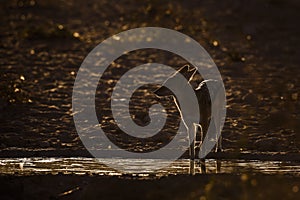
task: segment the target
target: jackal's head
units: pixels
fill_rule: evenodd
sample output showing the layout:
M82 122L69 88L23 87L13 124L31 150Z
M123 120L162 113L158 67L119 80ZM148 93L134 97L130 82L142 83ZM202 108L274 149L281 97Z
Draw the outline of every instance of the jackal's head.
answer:
M154 92L155 94L160 97L165 96L169 96L174 94L166 87L164 85L166 85L167 82L170 81L174 80L179 74L183 75L187 80L187 82L185 83L189 84L189 81L192 80L193 77L197 70L196 68L189 65L185 65L182 67L177 71L169 78L165 81L163 85L157 89Z

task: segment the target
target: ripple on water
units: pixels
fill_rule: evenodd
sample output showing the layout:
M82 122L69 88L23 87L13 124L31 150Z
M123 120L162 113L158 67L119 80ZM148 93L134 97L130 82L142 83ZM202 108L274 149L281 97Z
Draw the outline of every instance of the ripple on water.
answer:
M0 159L0 170L2 174L31 175L58 174L73 174L82 175L87 174L113 176L118 175L122 175L123 173L115 170L101 163L104 159L86 158L79 157L77 158L49 158L35 157L33 158L6 158ZM229 174L252 173L275 174L289 174L299 176L300 174L300 164L296 162L280 161L269 161L247 160L222 160L208 159L206 162L207 173L212 174L218 173ZM186 159L182 159L175 161L169 166L165 168L157 170L156 172L152 172L146 167L153 165L154 162L157 166L162 165L168 160L156 159L105 159L105 161L111 164L116 163L122 163L127 165L127 171L133 175L138 176L147 176L151 175L160 176L164 176L178 174L188 174L190 167L190 161ZM196 161L195 166L195 173L201 173L199 164ZM139 169L141 173L134 173Z

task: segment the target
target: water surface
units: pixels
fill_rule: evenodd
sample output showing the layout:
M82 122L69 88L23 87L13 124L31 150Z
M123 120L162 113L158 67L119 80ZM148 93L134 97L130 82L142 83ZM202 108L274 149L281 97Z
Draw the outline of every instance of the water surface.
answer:
M125 174L101 163L104 159L99 159L79 157L73 158L55 158L33 157L31 158L4 158L0 159L0 170L2 174L28 175L65 174L90 175L106 175L111 176L121 175ZM269 161L247 160L220 160L208 159L206 162L206 174L238 174L247 173L278 174L287 174L296 176L300 176L300 164L296 162L284 161ZM111 166L115 163L130 166L126 168L128 172L132 172L141 171L138 173L133 173L132 176L145 177L157 177L179 174L189 174L190 170L190 161L187 159L179 159L167 167L156 171L149 171L147 167L154 164L158 166L164 165L167 160L155 159L105 159L106 164L108 162ZM200 174L204 172L200 170L200 166L196 160L195 167L195 173Z

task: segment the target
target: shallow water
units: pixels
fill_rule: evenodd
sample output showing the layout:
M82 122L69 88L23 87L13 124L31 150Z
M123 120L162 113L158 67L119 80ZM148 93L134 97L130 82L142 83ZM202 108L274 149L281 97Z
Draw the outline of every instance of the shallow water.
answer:
M75 151L86 152L75 129L71 109L73 84L80 65L89 51L106 38L123 30L146 26L159 26L177 30L190 36L202 44L217 64L224 80L228 104L226 121L223 131L223 146L225 151L237 154L249 151L256 154L256 159L271 152L284 153L289 160L293 160L300 151L300 120L299 82L297 74L299 74L299 27L295 25L299 16L299 4L291 0L278 4L273 1L254 1L250 4L236 1L230 3L218 1L214 6L211 1L195 2L174 2L174 4L149 3L146 7L144 3L136 3L119 2L118 6L105 1L91 1L90 5L80 1L62 1L57 4L51 1L45 1L33 4L28 3L34 1L4 1L0 6L1 23L0 92L0 153L2 157L46 156L86 156L81 153L74 155ZM158 61L179 68L183 63L173 55L166 55L157 52L149 57L146 51L127 56L131 59L118 60L128 68L150 61ZM133 151L152 150L165 144L161 137L154 141L145 141L131 142L136 145L119 144ZM12 158L12 163L6 163L4 158L2 167L14 165L20 161ZM136 108L142 111L147 102L137 102ZM231 167L225 168L227 161L222 161L222 170L228 171ZM9 168L8 173L19 172L17 168ZM28 169L27 160L23 167L23 174ZM114 135L115 127L106 126ZM238 170L237 161L230 161ZM172 133L172 123L166 132ZM176 173L180 173L185 167L180 167ZM69 10L74 11L74 15L69 15ZM99 15L99 8L105 8ZM270 166L272 162L263 162ZM255 166L262 162L256 161ZM106 123L111 118L105 118ZM28 160L28 166L32 161ZM55 152L50 155L49 151Z
M100 163L104 161L109 164L120 163L126 164L131 167L126 168L128 172L134 172L140 169L140 173L133 173L132 176L143 177L158 177L179 174L188 174L190 169L190 161L187 159L182 159L175 161L167 167L153 172L151 172L146 168L154 164L158 166L164 165L168 160L156 159L110 159L99 159L78 157L76 158L52 158L35 157L31 158L2 158L0 161L0 170L2 174L27 175L63 174L90 175L104 175L113 176L124 174ZM219 173L226 174L256 173L269 174L287 174L296 176L300 176L300 163L295 162L279 161L235 160L220 160L208 159L206 162L206 173L211 174L215 174ZM197 174L202 173L199 164L195 163L195 173Z

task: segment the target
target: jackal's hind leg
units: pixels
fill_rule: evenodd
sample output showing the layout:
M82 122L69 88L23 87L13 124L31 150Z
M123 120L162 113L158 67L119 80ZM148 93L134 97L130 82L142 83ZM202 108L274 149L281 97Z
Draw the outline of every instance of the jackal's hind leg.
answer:
M200 147L202 143L204 138L202 126L199 124L194 124L195 126L195 159L197 159L197 164L199 164L201 172L202 173L206 173L206 169L205 160L204 158L199 159Z

